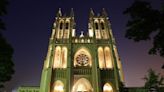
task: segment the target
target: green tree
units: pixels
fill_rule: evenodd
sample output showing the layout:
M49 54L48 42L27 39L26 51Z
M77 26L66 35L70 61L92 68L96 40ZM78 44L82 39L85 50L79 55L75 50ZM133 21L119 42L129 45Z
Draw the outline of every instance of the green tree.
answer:
M136 42L138 42L144 40L148 40L152 39L153 45L153 47L149 49L149 54L158 55L164 57L164 4L162 4L160 9L154 9L150 3L145 1L137 0L135 0L133 4L123 12L123 14L127 15L131 18L128 21L126 26L127 28L125 36L126 38L134 40Z
M156 90L156 92L160 92L159 87L163 85L164 85L163 81L164 83L164 77L162 77L164 76L160 77L160 74L156 74L154 70L150 69L149 68L148 73L143 79L145 80L145 88L149 89L149 92L155 92L152 90Z
M125 86L123 82L119 82L119 92L125 92Z
M6 16L7 11L6 13L6 7L8 4L9 3L5 0L0 0L0 88L3 88L4 86L4 84L7 80L8 82L12 77L12 76L14 73L14 68L13 70L14 65L12 60L13 50L13 49L9 43L8 45L8 43L2 35L2 31L5 30L5 25L3 21L2 22L2 18L5 14Z

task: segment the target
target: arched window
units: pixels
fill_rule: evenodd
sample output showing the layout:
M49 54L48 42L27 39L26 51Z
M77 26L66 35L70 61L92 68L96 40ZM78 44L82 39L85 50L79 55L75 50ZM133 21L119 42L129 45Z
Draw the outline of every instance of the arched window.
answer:
M90 54L86 48L83 47L77 51L74 56L74 65L75 67L80 66L91 66L92 64L92 59Z
M103 49L104 48L100 47L98 49L98 56L99 64L99 68L105 68L104 53Z
M103 87L103 92L114 92L112 86L108 83L106 83Z
M95 22L95 29L98 30L99 29L98 24L99 23Z
M61 59L61 47L59 46L58 45L55 49L55 54L53 67L56 68L60 68L61 64L62 64Z
M69 21L66 21L65 26L64 34L63 37L65 38L69 38L69 31L70 33L69 28Z
M58 80L54 83L53 91L51 92L64 92L64 83L63 85L62 81Z
M105 26L103 21L100 22L101 28L101 34L103 39L108 39L108 32L109 31L105 30Z
M94 24L95 24L95 29L96 39L101 39L101 33L99 29L99 25L97 19Z
M104 23L103 22L99 23L101 24L101 29L104 30L105 28Z
M110 48L109 47L105 47L104 49L105 55L106 67L107 68L113 68L112 60Z
M73 84L72 92L93 92L92 86L91 85L89 81L85 78L80 78L80 79L76 81L74 85Z
M67 21L66 24L65 29L69 29L69 23Z
M62 50L62 68L66 68L67 66L67 54L68 52L66 47L63 47Z
M62 47L62 48L59 46L58 45L55 49L55 54L54 61L53 68L66 68L67 66L67 57L68 51L66 47Z
M61 22L60 25L60 30L63 29L63 22Z

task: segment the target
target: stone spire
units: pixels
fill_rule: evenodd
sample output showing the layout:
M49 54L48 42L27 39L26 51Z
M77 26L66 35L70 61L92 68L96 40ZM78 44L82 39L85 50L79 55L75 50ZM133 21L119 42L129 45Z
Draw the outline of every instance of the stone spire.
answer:
M59 8L57 15L59 17L63 16L62 15L61 8Z
M102 10L102 16L107 17L108 16L106 11L104 7Z
M89 16L92 17L94 16L94 13L92 8L90 8L90 12Z
M71 9L70 16L73 17L74 17L74 12L72 7Z

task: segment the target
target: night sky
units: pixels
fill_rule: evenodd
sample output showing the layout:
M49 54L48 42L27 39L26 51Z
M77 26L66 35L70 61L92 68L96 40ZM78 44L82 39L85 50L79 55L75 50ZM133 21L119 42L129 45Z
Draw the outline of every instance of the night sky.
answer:
M43 63L47 53L48 44L51 33L52 26L55 19L56 14L59 8L61 8L63 13L69 15L71 8L74 8L76 25L76 31L83 31L87 32L88 24L88 18L90 8L94 8L93 9L95 13L100 13L103 7L108 11L109 20L111 21L113 33L117 43L117 46L122 63L125 77L126 86L143 86L144 82L142 79L145 75L148 69L151 68L164 75L164 70L161 69L164 59L159 56L152 56L147 54L152 42L150 41L145 42L145 41L138 43L134 43L133 41L129 40L124 37L126 27L125 27L128 17L122 14L125 9L131 5L134 0L9 0L10 3L8 7L8 14L4 18L6 25L7 29L4 34L9 43L14 47L14 53L13 60L15 64L15 73L11 81L6 83L7 92L11 92L11 90L14 90L23 85L26 86L39 86L40 82L41 74ZM162 0L148 0L153 2L153 6L158 9Z

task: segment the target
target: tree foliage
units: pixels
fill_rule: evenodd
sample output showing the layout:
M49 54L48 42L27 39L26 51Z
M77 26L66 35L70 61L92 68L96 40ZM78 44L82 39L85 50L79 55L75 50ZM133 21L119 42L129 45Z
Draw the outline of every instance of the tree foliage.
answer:
M158 92L159 92L159 87L163 85L164 85L163 81L164 83L164 77L162 77L164 76L160 77L160 74L156 74L154 70L150 69L149 68L148 73L143 79L145 80L145 88L149 89L150 92L151 92L152 89L154 89ZM153 92L154 92L154 91L153 90Z
M7 12L6 7L7 9L8 1L6 0L0 0L0 31L5 29L5 25L1 18L1 16L3 16L7 14Z
M14 65L12 60L13 50L13 49L9 43L8 45L8 43L2 35L2 30L5 30L5 25L3 21L2 22L2 18L5 14L6 16L7 11L6 13L6 8L8 4L9 3L5 0L0 0L0 88L4 87L4 83L7 81L9 81L14 73L14 68L13 70Z
M163 6L162 4L160 9L154 9L150 3L145 1L136 0L132 5L123 12L123 14L130 16L130 19L128 21L126 26L127 28L125 36L126 38L134 40L136 42L138 42L142 40L148 40L152 39L153 43L153 47L149 49L149 54L157 55L158 54L163 57L164 57L164 3Z
M11 46L6 41L2 36L1 34L0 36L0 88L3 87L3 83L5 83L5 82L10 80L12 76L12 75L14 72L13 68L14 66L12 59L13 50Z

